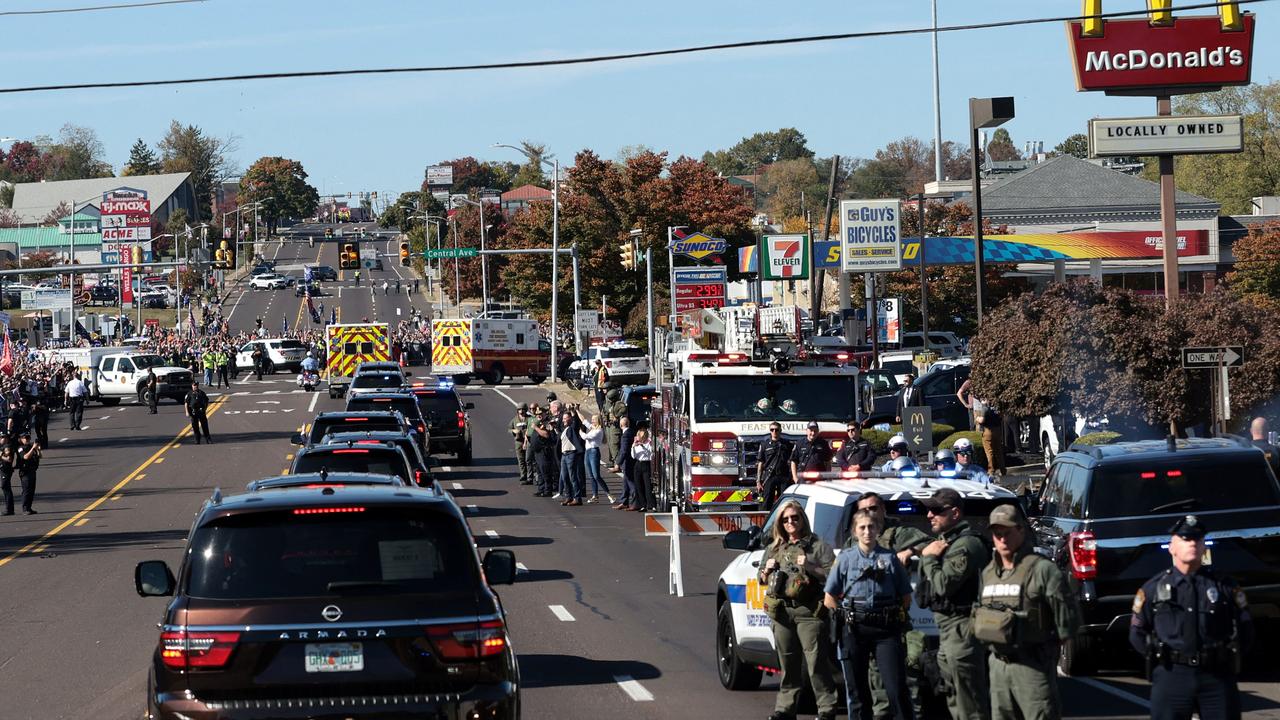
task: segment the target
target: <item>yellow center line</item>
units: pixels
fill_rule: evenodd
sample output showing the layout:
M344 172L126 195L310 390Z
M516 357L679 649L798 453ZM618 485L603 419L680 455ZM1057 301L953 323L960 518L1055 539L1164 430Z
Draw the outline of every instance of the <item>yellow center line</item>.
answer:
M165 459L164 457L160 457L155 460L156 463L162 463L166 460Z
M25 554L31 553L52 538L85 517L108 499L115 500L121 498L120 491L132 481L145 476L143 471L152 464L167 450L178 445L181 440L190 433L190 427L186 426L163 447L158 450L117 484L83 509L37 539L0 560L0 567ZM213 415L225 401L225 397L221 397L209 406L208 415Z
M79 520L75 523L75 526L79 527L84 525L88 523L90 519L86 517Z

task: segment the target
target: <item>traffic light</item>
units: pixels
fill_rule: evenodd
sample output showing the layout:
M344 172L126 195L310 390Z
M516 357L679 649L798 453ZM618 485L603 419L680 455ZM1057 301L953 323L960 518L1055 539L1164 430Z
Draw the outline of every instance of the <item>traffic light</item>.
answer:
M333 229L331 228L326 228L325 231L325 239L329 239L333 237Z
M340 267L349 269L358 267L358 254L353 243L344 243L342 249L340 256Z
M633 242L627 241L619 246L621 258L621 263L624 269L631 270L635 270L637 266L636 263L635 250Z
M400 261L402 266L408 266L411 264L410 253L410 246L408 242L400 242Z

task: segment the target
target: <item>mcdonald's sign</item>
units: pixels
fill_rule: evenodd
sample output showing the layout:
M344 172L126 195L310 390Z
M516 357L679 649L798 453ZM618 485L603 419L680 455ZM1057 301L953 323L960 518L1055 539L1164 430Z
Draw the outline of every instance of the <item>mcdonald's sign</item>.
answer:
M1171 12L1172 0L1147 0L1148 14L1146 18L1102 19L1102 0L1084 0L1083 20L1068 21L1067 28L1078 90L1133 95L1164 95L1206 91L1230 85L1247 85L1250 81L1253 55L1255 14L1240 12L1237 2L1223 2L1217 16L1174 17Z

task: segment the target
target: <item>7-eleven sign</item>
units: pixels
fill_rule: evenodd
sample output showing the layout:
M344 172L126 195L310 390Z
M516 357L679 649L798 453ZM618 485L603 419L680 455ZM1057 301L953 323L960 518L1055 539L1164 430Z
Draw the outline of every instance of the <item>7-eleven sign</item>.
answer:
M760 253L760 265L763 273L762 280L791 280L808 278L810 265L810 245L808 236L803 233L793 235L767 235L762 237Z

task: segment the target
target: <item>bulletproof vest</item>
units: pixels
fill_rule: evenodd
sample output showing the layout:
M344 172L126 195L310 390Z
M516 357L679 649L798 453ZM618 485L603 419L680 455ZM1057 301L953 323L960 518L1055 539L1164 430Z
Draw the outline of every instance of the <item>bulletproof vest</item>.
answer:
M1018 645L1043 643L1053 636L1052 620L1048 616L1042 603L1028 603L1026 597L1026 585L1036 564L1044 559L1035 553L1028 553L1017 560L1013 572L1007 576L1001 577L998 572L999 561L993 561L982 571L982 588L978 603L981 607L993 610L1011 612L1016 618L1016 637Z
M801 542L786 545L782 548L777 557L780 571L786 574L786 582L783 587L782 597L786 599L804 601L811 600L820 595L821 588L817 581L810 578L806 572L796 564L796 559L800 554L812 556L813 542Z
M978 596L980 580L980 573L972 573L953 594L949 596L936 592L930 587L932 598L930 606L934 611L949 615L967 615ZM983 542L982 536L973 531L970 526L950 540L949 546L943 557L949 552L962 552L954 547L961 538L972 536Z

